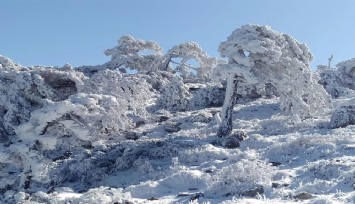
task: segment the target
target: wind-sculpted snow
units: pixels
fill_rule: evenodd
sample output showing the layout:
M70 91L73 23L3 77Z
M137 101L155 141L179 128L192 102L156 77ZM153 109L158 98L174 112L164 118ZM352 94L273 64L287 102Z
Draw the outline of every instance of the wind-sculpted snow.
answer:
M156 42L139 40L126 35L119 40L119 45L106 51L113 59L102 65L74 67L67 65L60 67L24 67L0 55L0 203L48 203L225 203L291 203L303 201L309 203L355 203L354 183L355 155L354 94L346 90L331 102L320 85L315 83L320 79L308 68L312 56L306 46L287 35L272 30L268 27L247 25L235 31L220 47L221 54L230 58L228 63L211 58L196 43L184 43L174 47L164 55ZM230 121L234 128L229 137L217 137L221 122L220 113L225 96L234 89L238 89L232 101L239 104L229 109ZM353 59L339 64L336 76L353 77ZM236 87L225 86L226 78L231 74L239 80ZM343 81L333 85L339 91L341 86L351 90L351 83ZM199 64L196 69L187 64L190 59L197 60ZM136 69L138 73L125 73L121 68ZM321 81L333 80L321 74ZM329 112L323 110L332 106L337 107ZM174 62L173 58L182 58L181 62ZM300 114L297 122L292 114ZM152 49L154 53L143 53ZM285 110L293 113L285 115ZM212 81L209 77L221 80Z

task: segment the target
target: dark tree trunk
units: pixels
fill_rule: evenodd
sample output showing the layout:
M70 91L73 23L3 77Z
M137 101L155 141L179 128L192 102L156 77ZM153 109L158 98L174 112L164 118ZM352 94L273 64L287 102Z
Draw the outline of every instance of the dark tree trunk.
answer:
M228 79L226 93L223 107L221 113L221 123L217 133L217 136L222 137L227 136L231 134L233 128L232 125L232 121L233 109L236 102L237 96L237 95L238 76L236 75L233 76L232 76Z
M168 55L164 56L161 64L159 68L159 70L166 71L168 70L169 66L169 64L171 61L172 56L167 54Z

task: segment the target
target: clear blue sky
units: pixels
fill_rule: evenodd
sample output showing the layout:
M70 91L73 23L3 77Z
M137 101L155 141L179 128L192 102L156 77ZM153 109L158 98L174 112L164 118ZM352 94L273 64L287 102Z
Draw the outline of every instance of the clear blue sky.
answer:
M334 63L355 57L355 2L351 0L296 0L292 1L282 0L141 0L8 0L0 0L0 55L8 56L16 62L27 66L32 65L52 65L61 66L67 63L74 65L91 65L102 64L110 59L103 54L104 49L115 47L118 37L128 34L141 39L157 41L166 50L177 44L189 41L195 41L212 56L220 56L217 51L219 43L225 40L233 30L244 24L270 25L273 29L292 35L298 40L308 45L315 57L312 67L319 64L327 64L327 58L334 53Z

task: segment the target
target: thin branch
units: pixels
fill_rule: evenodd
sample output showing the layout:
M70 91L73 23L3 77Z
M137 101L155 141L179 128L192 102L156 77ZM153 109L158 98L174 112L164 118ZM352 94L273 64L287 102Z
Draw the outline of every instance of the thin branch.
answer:
M190 66L186 64L182 64L174 61L172 59L170 62L177 65L184 66L185 66L196 71L198 70L198 68Z

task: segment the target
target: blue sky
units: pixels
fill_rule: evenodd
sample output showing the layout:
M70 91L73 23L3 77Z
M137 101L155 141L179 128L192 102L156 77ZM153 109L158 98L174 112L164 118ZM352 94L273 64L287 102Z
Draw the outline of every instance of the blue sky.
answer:
M63 0L59 1L49 0L0 0L0 54L11 58L16 62L27 66L32 65L52 65L61 66L67 63L77 66L102 64L110 59L103 54L104 49L115 47L118 37L128 34L140 39L157 41L166 50L177 44L189 41L195 41L206 51L211 55L219 57L218 45L230 35L232 31L244 24L270 25L273 29L289 34L299 41L307 44L314 55L313 67L319 64L327 64L327 58L334 53L334 63L355 57L355 28L354 24L355 14L355 2L351 0L299 0L295 1L279 0L173 0Z

